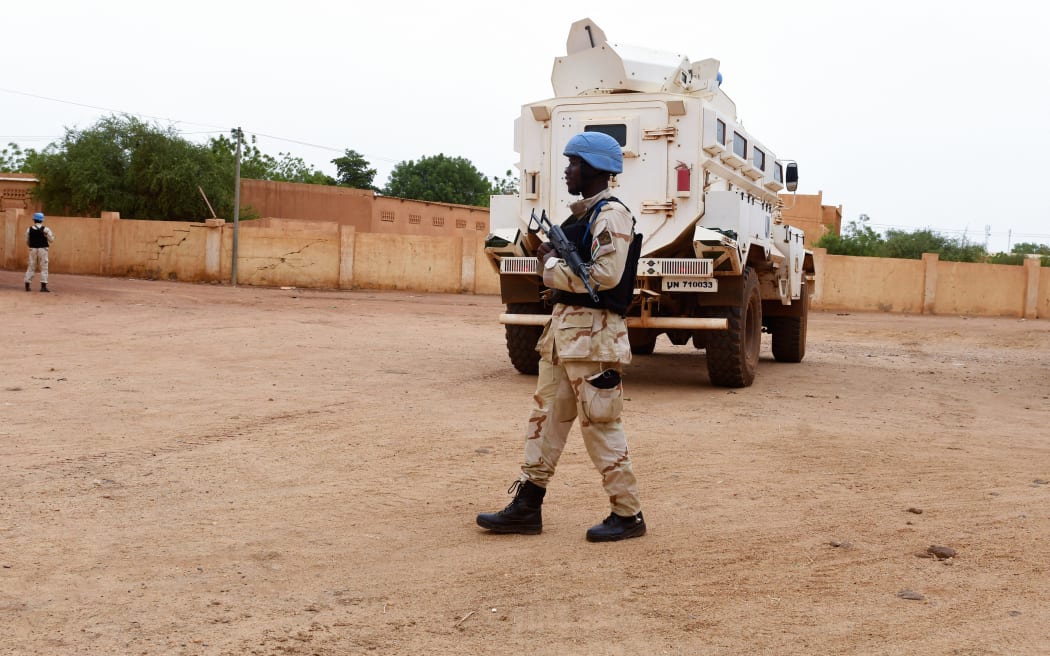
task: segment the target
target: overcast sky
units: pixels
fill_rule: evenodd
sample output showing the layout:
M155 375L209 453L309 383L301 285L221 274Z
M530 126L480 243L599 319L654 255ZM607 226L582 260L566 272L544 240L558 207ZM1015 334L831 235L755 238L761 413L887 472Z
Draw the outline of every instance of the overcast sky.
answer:
M580 4L565 1L323 2L316 0L235 2L187 0L174 3L36 0L6 3L3 14L4 73L0 79L0 141L41 149L70 127L85 128L112 111L131 113L180 129L189 139L202 140L236 126L259 136L259 146L267 153L289 152L334 175L330 160L349 148L361 152L378 170L377 185L382 187L396 162L440 153L468 158L488 177L514 169L513 124L522 104L551 97L550 74L554 58L564 54L570 23L589 16L604 30L609 40L679 53L692 59L719 58L724 86L746 128L780 157L800 162L800 194L823 191L825 204L842 205L845 223L866 213L874 227L928 228L983 244L988 225L990 250L1006 250L1008 240L1050 243L1050 8L1034 0L845 2L836 0L681 2L614 1Z

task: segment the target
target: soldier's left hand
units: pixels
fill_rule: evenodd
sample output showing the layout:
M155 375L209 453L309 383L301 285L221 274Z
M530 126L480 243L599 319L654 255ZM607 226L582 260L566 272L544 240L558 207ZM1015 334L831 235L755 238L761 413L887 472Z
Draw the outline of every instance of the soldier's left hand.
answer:
M554 249L548 242L542 242L537 251L537 256L540 260L541 264L545 264L549 258L556 256Z

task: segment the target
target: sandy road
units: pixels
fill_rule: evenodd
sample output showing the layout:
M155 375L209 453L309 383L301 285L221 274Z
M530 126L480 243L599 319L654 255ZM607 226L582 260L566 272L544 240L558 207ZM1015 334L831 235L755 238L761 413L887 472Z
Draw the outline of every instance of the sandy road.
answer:
M575 431L545 505L543 535L493 536L476 529L474 514L503 507L520 455L520 433L533 383L506 362L497 297L240 288L54 275L54 294L24 293L19 272L0 271L0 610L0 654L969 654L1046 654L1050 646L1050 321L857 314L813 314L808 355L801 365L773 363L766 343L757 382L745 391L710 387L701 352L663 342L628 368L625 419L650 531L643 539L601 546L584 542L583 531L607 513L599 483ZM948 560L917 557L931 545L951 546L959 555Z

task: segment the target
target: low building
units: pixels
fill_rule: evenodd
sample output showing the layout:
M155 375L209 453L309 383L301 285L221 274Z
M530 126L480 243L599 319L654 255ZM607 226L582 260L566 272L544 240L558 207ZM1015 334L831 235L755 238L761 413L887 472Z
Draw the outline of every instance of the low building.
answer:
M358 232L411 235L448 236L487 235L489 228L489 208L379 196L372 191L335 186L243 179L241 189L241 206L249 206L259 217L312 221L323 221L352 226Z
M806 248L813 248L823 235L830 233L836 235L840 234L842 218L842 206L831 206L823 204L822 191L814 195L796 194L780 194L784 207L782 211L784 222L805 232L804 243Z
M11 209L21 209L31 213L42 211L42 205L33 197L33 193L39 184L39 180L34 174L26 173L0 173L0 211Z

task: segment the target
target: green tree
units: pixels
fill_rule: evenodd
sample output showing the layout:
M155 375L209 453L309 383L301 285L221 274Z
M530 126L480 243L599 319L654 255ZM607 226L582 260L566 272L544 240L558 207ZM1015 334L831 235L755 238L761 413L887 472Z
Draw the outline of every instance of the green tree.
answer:
M278 158L266 157L273 162L271 169L271 180L323 185L335 185L335 179L306 163L302 158L293 156L289 153L279 152Z
M336 183L335 179L307 164L302 158L294 157L289 153L281 152L275 157L262 152L257 145L257 136L251 135L242 142L241 165L241 177L244 178L313 184L332 185ZM233 167L236 160L236 139L222 135L209 140L209 150L226 166Z
M820 238L816 245L822 248L826 248L829 254L876 257L881 256L881 250L884 244L882 237L868 225L869 217L865 215L861 215L858 220L851 221L840 234L827 233Z
M11 172L26 173L31 172L28 166L28 162L38 153L32 148L23 150L18 144L9 142L6 148L0 149L0 172Z
M488 179L478 171L470 161L461 157L450 157L440 154L436 156L422 157L418 162L413 160L403 161L395 166L383 190L383 194L400 198L488 207L492 187Z
M980 262L985 259L986 253L982 245L971 243L965 238L950 238L928 229L923 229L910 232L889 229L880 256L907 259L921 259L923 253L937 253L942 261L973 262Z
M1027 254L1050 255L1050 245L1027 242L1022 242L1012 246L1011 253L1024 255Z
M1041 266L1046 267L1050 267L1050 246L1043 244L1039 244L1028 242L1022 242L1012 246L1010 253L998 253L990 256L985 260L990 263L1014 265L1023 265L1027 255L1040 255Z
M29 159L27 165L41 180L37 194L47 212L94 215L104 210L118 211L126 218L181 220L194 220L206 215L207 209L197 187L203 188L217 209L228 213L232 206L232 171L225 171L206 148L183 139L172 127L162 128L127 115L101 118L89 128L81 130L67 128L63 137Z
M376 168L371 168L370 164L364 156L355 150L347 149L344 156L331 160L331 163L335 164L337 169L336 184L347 187L379 191L374 185L374 179L377 173Z
M494 176L491 180L491 184L490 195L513 195L518 193L518 178L513 176L512 171L508 169L505 174L505 177Z
M924 253L937 253L943 261L981 262L986 260L987 255L983 246L969 242L965 237L957 239L944 236L929 229L909 231L889 229L884 238L870 227L868 215L861 215L858 220L850 222L840 235L824 234L816 245L827 249L828 254L909 259L920 259Z

